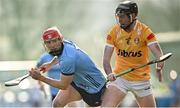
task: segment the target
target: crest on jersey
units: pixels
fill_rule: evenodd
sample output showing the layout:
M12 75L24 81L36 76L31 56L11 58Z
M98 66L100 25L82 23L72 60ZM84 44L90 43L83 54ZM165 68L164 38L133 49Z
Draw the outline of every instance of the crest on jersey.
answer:
M139 35L140 37L142 29L140 28L138 28L137 31L137 35Z
M138 37L137 36L134 40L134 43L139 44L140 41Z

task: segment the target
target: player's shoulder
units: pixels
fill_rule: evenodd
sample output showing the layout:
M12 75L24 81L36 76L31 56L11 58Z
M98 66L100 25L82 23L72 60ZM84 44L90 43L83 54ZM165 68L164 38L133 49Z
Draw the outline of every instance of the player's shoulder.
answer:
M74 58L76 51L75 45L72 41L64 40L64 47L63 52L61 56L61 58L65 59L72 58L70 59Z
M120 30L120 26L117 24L116 24L111 27L111 31L119 31Z
M45 52L39 56L42 57L47 57L51 56L49 53Z
M74 42L70 40L63 40L63 43L66 45L74 45Z
M49 53L45 52L46 53L41 54L39 58L42 59L52 58L52 57Z
M138 20L137 21L137 27L143 29L141 30L145 30L149 28L149 26L142 22Z
M72 50L73 48L75 50L80 49L76 44L76 43L68 40L64 40L64 44L65 48Z
M43 53L43 55L42 53L38 59L37 64L38 67L42 64L46 62L50 62L48 61L52 60L53 56L52 56L48 53Z

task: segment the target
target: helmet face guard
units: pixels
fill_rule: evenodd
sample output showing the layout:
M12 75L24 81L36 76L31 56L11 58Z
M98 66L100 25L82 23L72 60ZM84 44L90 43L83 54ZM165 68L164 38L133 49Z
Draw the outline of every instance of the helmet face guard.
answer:
M43 33L42 38L44 45L46 51L50 54L54 56L59 56L61 53L63 49L63 37L59 30L55 27L51 27L53 28L49 28Z
M131 14L121 13L117 14L116 15L116 19L117 23L119 23L121 28L124 29L126 29L133 23L132 16ZM120 23L120 18L126 18L124 17L128 17L128 18L130 22L127 22L123 24Z

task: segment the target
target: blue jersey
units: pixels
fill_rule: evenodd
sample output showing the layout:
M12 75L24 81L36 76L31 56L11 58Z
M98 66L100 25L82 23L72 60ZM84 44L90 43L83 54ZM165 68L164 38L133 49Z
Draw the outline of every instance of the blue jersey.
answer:
M77 86L85 90L86 92L91 93L96 93L104 86L106 81L104 76L103 75L97 67L89 57L88 55L81 50L73 43L69 41L64 41L64 48L62 53L60 57L59 56L59 61L60 73L62 73L64 75L73 75L73 81L76 85Z
M47 72L48 77L58 80L60 79L60 70L59 72L60 68L58 64L54 65L53 65L51 69ZM37 68L38 67L44 63L48 62L52 60L54 56L53 56L48 53L43 53L45 54L42 54L38 60L37 64ZM58 93L59 89L54 87L50 86L50 89L51 95L56 95Z

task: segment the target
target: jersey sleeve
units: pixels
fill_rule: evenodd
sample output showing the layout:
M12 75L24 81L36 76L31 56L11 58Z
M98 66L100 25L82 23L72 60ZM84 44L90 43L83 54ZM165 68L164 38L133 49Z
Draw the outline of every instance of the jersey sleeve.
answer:
M59 65L60 63L60 70L63 75L73 75L75 71L75 60L72 59L72 58L68 58L62 61L60 61Z
M144 33L145 38L144 38L148 46L149 45L153 43L158 41L157 40L156 36L148 26L145 30L145 35Z
M115 25L109 32L106 37L106 43L111 46L114 46L114 41L117 34L117 30Z
M36 67L40 67L43 63L43 57L41 56L42 57L38 58L36 65Z

